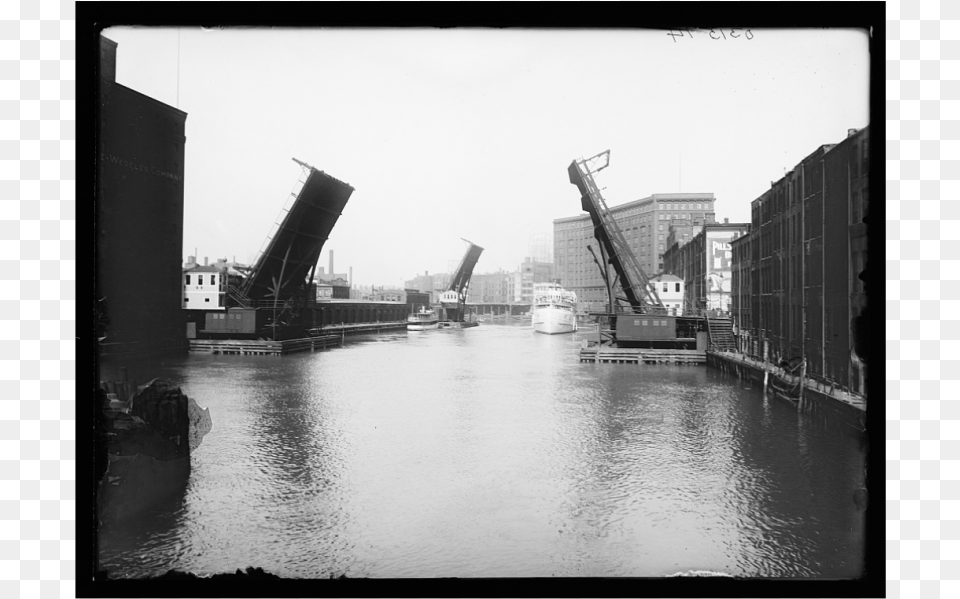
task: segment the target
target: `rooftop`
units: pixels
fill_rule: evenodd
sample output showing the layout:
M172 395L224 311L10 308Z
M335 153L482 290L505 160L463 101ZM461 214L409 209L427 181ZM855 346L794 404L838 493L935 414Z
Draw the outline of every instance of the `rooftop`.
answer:
M667 273L662 273L649 277L649 281L666 282L683 282L683 279L675 275Z
M213 265L207 265L205 266L182 267L184 272L199 273L219 273L223 269Z

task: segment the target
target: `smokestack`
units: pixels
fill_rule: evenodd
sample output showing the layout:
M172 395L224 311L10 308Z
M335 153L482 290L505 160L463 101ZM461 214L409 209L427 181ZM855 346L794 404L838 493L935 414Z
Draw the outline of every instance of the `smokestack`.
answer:
M331 249L329 252L329 275L333 277L334 271L334 251Z
M204 257L204 266L208 266L208 257Z
M352 282L353 272L352 267L353 266L349 267L349 283L351 289L352 287Z

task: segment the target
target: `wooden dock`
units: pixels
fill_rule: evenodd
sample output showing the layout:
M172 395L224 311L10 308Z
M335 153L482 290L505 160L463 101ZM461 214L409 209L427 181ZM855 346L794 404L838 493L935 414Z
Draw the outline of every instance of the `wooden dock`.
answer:
M764 378L764 372L768 372L771 377L775 375L783 378L782 370L771 364L755 360L736 352L722 351L709 351L708 356L708 363L712 366L735 375L739 378L762 382ZM861 412L866 411L866 398L861 395L852 393L820 380L813 376L806 376L803 381L804 387L804 396L824 400L831 400L840 405L847 406Z
M580 349L580 362L632 364L638 365L645 364L669 363L680 364L706 364L706 352L694 350L625 348L588 346Z
M383 331L394 330L406 330L407 323L404 319L403 321L395 321L330 325L325 325L317 331L324 335L334 335L372 333L379 333Z
M341 345L342 341L342 335L324 335L315 337L280 341L260 340L249 340L229 339L225 340L205 339L190 339L189 352L215 354L254 355L281 355L304 351L313 351Z
M319 329L315 329L311 332L317 334L311 337L281 341L237 339L189 339L189 351L195 353L249 355L282 355L305 351L313 351L341 345L346 335L378 333L391 330L406 330L406 321L391 321L387 322L359 323L334 325L326 325Z

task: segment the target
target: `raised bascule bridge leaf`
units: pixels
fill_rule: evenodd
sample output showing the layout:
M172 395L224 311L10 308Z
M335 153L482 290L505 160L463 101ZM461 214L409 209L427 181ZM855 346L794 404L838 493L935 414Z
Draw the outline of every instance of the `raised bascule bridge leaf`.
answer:
M312 278L323 247L353 191L353 187L309 165L294 159L303 169L302 185L292 204L273 235L266 241L266 246L246 280L241 291L248 299L261 304L265 301L279 303L304 295Z

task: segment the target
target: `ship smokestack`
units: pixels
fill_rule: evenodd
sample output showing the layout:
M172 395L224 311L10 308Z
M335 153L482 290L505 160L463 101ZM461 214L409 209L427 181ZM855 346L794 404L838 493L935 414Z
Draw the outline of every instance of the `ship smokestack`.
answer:
M329 252L329 275L333 277L334 269L334 251L331 249Z

